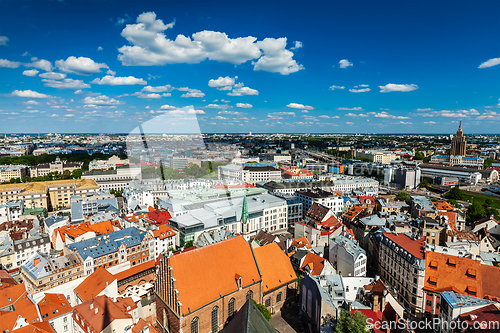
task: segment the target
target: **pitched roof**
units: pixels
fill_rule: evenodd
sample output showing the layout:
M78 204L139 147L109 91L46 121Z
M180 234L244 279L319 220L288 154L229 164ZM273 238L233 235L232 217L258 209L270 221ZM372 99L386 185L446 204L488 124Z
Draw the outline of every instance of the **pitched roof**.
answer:
M481 283L483 291L483 297L486 298L497 301L500 301L500 290L498 287L498 282L500 275L500 267L492 266L484 264L481 264L479 274L480 272Z
M168 210L161 208L163 209L157 209L152 211L148 213L148 218L158 224L166 224L172 217Z
M457 212L449 211L443 212L438 210L437 215L442 216L446 216L448 219L448 223L452 230L457 230L456 226L457 218L458 215Z
M149 330L149 333L158 333L158 332L150 322L146 322L144 319L140 318L139 318L138 322L132 327L132 333L141 333L145 332L142 330L147 326Z
M21 316L26 319L28 323L35 323L41 321L38 312L36 304L31 299L29 296L24 283L15 285L0 290L0 308L3 308L8 311L0 311L0 320L1 326L12 330L19 316Z
M176 233L172 227L168 225L164 224L162 224L158 226L158 230L154 230L153 232L153 236L156 238L162 239L162 240L169 237L173 237L177 234Z
M365 209L359 206L353 206L343 215L344 217L351 221Z
M239 289L235 279L236 273L242 277L242 285L246 286L261 280L259 272L250 246L241 235L233 238L175 255L170 257L170 265L172 269L172 274L176 281L179 299L183 306L181 310L186 314L199 308L217 299L221 296ZM203 275L203 279L198 278Z
M441 201L443 202L433 202L434 207L439 210L443 210L450 211L454 210L455 207L446 201Z
M324 262L326 259L317 255L316 254L312 252L308 252L305 258L301 267L302 271L306 272L306 266L311 275L320 275L324 267Z
M22 327L15 330L16 333L56 333L56 332L48 322L41 322L37 323L33 323L29 325L25 326Z
M150 260L134 266L128 269L119 272L114 275L118 282L119 281L120 281L137 274L152 268L155 267L155 260Z
M90 275L85 278L74 290L80 299L84 302L96 297L111 283L116 280L116 277L101 266L95 271Z
M296 277L295 273L288 257L275 242L267 245L254 249L255 256L262 275L263 285L263 291L266 292L274 289L284 284L294 281Z
M307 249L311 248L311 246L306 237L302 237L293 240L290 247L295 246L298 248L306 247Z
M483 327L479 326L484 323L498 323L498 319L500 316L500 306L497 304L491 304L475 310L460 314L458 319L462 322L468 322L469 328L476 327L469 332L478 332L487 333L498 332L498 324L495 329L494 327L489 327L487 326Z
M44 298L38 303L39 310L43 321L47 321L72 311L72 307L69 303L64 294L56 294L46 293Z
M222 333L231 333L235 332L242 333L275 333L277 332L269 323L264 317L251 300L247 300L241 309L237 312L233 318L221 332Z
M327 214L330 210L331 209L327 207L316 202L314 202L311 206L306 213L306 216L310 217L315 220L320 221L322 221Z
M387 232L382 233L392 241L400 246L411 254L415 257L421 259L425 259L425 253L423 249L425 249L425 237L418 239L414 239L409 236L405 234L398 234Z
M74 307L73 318L75 322L79 324L81 322L75 318L76 315L87 324L93 332L101 332L112 323L115 319L130 319L130 323L133 323L131 315L125 312L107 296L103 295L95 298L95 299L87 301Z

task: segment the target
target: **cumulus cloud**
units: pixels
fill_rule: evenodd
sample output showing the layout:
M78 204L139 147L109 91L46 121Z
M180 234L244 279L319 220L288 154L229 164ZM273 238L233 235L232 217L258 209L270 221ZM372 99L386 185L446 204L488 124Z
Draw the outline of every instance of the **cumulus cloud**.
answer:
M431 111L434 109L430 108L420 108L416 109L416 111L423 112L427 111Z
M26 76L32 77L36 76L39 72L39 71L35 69L30 69L32 70L27 70L23 71L23 73L22 74Z
M335 119L340 117L338 116L332 116L324 115L320 115L319 118L330 119Z
M177 109L177 107L169 105L162 105L160 108L160 109L165 110L170 110Z
M352 117L368 117L368 114L360 114L348 113L346 114L345 115L345 116Z
M303 43L299 41L295 41L294 44L294 46L289 49L293 50L298 49L303 47Z
M355 123L351 122L346 122L347 125L352 125Z
M360 111L364 109L361 107L355 107L351 108L345 107L338 107L337 110L342 111Z
M489 112L484 113L476 118L476 120L486 120L484 119L491 120L500 120L500 114L496 112L492 111L487 111Z
M157 93L161 92L165 92L172 91L174 88L170 85L166 85L162 86L154 86L156 87L151 86L147 86L141 89L141 91L146 92Z
M17 97L37 98L48 98L52 97L52 96L36 92L37 91L27 90L14 90L11 95Z
M371 90L370 88L364 88L362 89L349 89L350 92L357 93L367 92Z
M0 67L9 68L17 68L22 64L19 62L11 61L4 59L0 59Z
M117 77L109 75L107 75L101 79L98 78L94 79L91 83L95 84L104 85L116 86L121 85L146 85L147 83L146 81L141 78L136 78L132 76L124 77Z
M9 38L5 36L0 36L0 46L7 46L7 44L9 40Z
M117 105L122 104L124 103L120 101L109 97L105 95L99 95L97 96L89 96L85 97L82 101L84 104L97 105L102 105L106 106L111 105Z
M187 92L183 94L179 97L187 98L196 97L204 97L205 95L203 92L197 89L193 89L182 87L184 88L178 88L179 91L185 91Z
M229 111L225 110L223 111L219 111L218 114L224 114L239 115L243 113L241 112L233 111Z
M395 84L389 83L391 84L387 84L384 86L380 86L378 87L382 90L379 91L383 93L397 91L402 92L407 92L415 90L419 88L417 85L413 84Z
M156 93L145 93L141 91L142 92L137 92L131 95L134 96L135 96L139 98L148 99L160 99L162 96L160 94Z
M28 67L32 67L44 70L45 71L49 72L51 71L53 67L51 62L47 60L41 59L40 60L36 58L31 58L32 62L27 64L24 64L24 66Z
M400 121L399 124L410 125L413 123L411 122L406 122Z
M231 90L233 85L235 84L235 80L239 77L235 76L234 78L227 76L225 77L220 77L217 79L213 79L209 80L208 85L209 87L213 87L218 89L221 90Z
M340 90L345 88L346 87L342 86L333 85L329 87L330 90L334 90L338 89Z
M247 103L238 103L237 102L236 107L241 108L252 108L253 106L251 104Z
M314 108L314 107L297 103L290 103L286 106L290 108L300 109L309 110L313 110Z
M30 101L23 102L24 104L29 105L39 105L40 103L34 100L30 100Z
M431 124L436 124L436 122L432 121L427 121L429 122L424 122L424 124L428 124L433 125Z
M262 70L287 74L304 68L292 59L293 53L286 49L286 38L267 38L260 42L253 36L234 38L230 38L226 33L206 30L192 34L191 37L180 34L173 39L168 39L164 32L174 26L175 22L164 24L162 20L157 18L155 12L147 12L139 15L136 20L136 24L128 24L122 31L121 35L131 44L119 48L119 59L125 66L148 66L181 63L199 63L207 59L220 62L226 62L237 65L253 60L259 59L254 65L254 70Z
M374 115L376 118L380 118L397 119L409 119L409 117L405 116L398 116L392 115L384 111L382 112L377 113L375 112L371 112L367 113L370 115Z
M481 68L479 69L495 66L500 64L500 58L492 58L487 61L480 64L478 68Z
M46 79L58 80L62 80L62 79L66 78L66 74L61 73L47 72L39 75L39 77Z
M227 93L227 95L232 96L238 96L253 95L257 95L259 94L258 90L243 86L243 83L240 83L236 85L235 86L231 92Z
M285 116L295 116L295 113L293 112L275 112L267 114L269 115L273 115L280 116L284 115Z
M419 116L426 117L437 117L456 118L467 118L471 116L479 116L480 114L477 110L473 109L469 109L471 110L442 110L423 113L418 114Z
M71 56L64 60L59 60L55 62L56 66L62 71L66 73L72 73L80 75L89 75L101 72L102 68L110 69L105 63L97 63L93 60L87 57L77 57Z
M339 67L342 68L346 68L350 66L353 66L353 63L349 62L347 59L343 59L339 61Z
M46 79L42 79L43 83L45 81L44 86L55 88L66 89L79 89L90 88L90 85L85 83L81 80L66 79L60 80Z
M187 113L190 114L206 114L205 111L201 110L191 109L189 109Z

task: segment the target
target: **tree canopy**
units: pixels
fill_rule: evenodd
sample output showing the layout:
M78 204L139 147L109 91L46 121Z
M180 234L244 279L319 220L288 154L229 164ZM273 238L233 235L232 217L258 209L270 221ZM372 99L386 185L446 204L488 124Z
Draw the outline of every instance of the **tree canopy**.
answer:
M367 321L366 323L367 317L358 311L352 314L346 310L342 309L337 319L335 330L335 333L364 333L368 330L366 330Z

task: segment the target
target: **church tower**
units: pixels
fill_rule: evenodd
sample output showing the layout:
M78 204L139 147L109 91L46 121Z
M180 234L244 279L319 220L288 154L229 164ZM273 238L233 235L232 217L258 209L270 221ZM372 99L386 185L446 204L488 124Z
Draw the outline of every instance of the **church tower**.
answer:
M450 155L456 155L465 156L466 152L466 141L462 131L461 125L461 121L456 135L451 142Z

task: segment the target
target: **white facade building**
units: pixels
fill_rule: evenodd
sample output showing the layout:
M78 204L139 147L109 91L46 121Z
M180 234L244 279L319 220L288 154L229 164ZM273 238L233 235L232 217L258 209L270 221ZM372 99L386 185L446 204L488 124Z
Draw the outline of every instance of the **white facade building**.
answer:
M366 266L367 260L366 251L352 240L340 235L330 239L329 249L329 259L339 275L346 276L357 276L359 277L366 276Z

